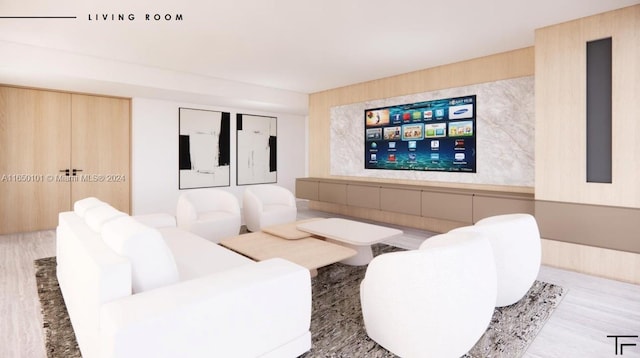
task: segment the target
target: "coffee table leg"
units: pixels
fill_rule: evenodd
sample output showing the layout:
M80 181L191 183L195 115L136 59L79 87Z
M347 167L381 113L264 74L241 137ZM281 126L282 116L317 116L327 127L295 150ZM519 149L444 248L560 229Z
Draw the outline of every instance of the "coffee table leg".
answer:
M369 264L373 257L372 249L370 245L358 246L349 244L339 241L335 240L327 239L327 241L341 245L347 247L354 249L357 253L356 255L341 261L340 262L347 265L356 266L361 266Z

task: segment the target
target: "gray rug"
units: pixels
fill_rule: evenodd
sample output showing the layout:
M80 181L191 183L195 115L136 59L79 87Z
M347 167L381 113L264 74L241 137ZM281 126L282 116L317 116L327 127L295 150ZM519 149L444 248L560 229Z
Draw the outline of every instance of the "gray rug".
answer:
M37 289L43 316L43 324L45 339L45 349L47 353L47 357L72 358L81 357L81 356L61 292L58 283L56 275L56 257L50 257L41 259L35 260L36 280Z
M312 280L313 300L313 308L311 325L312 339L312 349L300 357L306 358L325 357L397 357L373 341L366 335L360 310L359 285L365 274L366 266L360 267L347 266L337 263L318 270L318 276ZM491 324L483 336L465 358L504 357L521 357L564 296L566 290L556 285L536 281L525 297L516 304L495 310ZM56 278L55 257L35 260L38 293L42 307L46 349L49 358L81 357ZM402 250L388 245L374 245L374 254Z

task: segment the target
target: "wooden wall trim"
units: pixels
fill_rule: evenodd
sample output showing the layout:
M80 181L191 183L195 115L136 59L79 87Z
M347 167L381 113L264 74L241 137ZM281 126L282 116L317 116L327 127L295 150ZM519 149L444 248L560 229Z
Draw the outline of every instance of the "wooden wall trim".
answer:
M536 30L535 49L536 72L535 77L535 130L536 134L535 153L535 198L542 200L640 208L640 146L632 144L640 141L638 118L640 111L640 86L640 19L640 5L628 7ZM612 174L612 183L587 183L586 152L586 42L606 37L612 37Z
M535 205L535 212L542 237L553 240L634 253L640 253L640 239L638 223L640 223L640 209L634 209L617 207L536 200Z
M24 89L44 91L59 93L67 94L71 94L93 96L107 98L122 99L131 100L131 97L127 97L110 95L106 95L93 93L73 91L55 89L39 87L28 86L24 86L11 84L6 84L0 83L0 87L7 87L11 88Z
M582 273L626 282L634 284L640 284L640 254L633 253L601 248L552 240L542 239L542 264Z

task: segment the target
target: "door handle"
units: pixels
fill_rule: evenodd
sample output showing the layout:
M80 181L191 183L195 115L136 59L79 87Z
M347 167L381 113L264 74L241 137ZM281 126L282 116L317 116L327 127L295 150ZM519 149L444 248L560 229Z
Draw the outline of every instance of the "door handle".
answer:
M62 170L58 170L60 171L58 172L65 173L65 176L69 176L70 174L70 170L68 169L64 169Z
M77 172L81 172L84 170L80 169L75 169L75 167L72 171L72 175L75 176L76 176Z

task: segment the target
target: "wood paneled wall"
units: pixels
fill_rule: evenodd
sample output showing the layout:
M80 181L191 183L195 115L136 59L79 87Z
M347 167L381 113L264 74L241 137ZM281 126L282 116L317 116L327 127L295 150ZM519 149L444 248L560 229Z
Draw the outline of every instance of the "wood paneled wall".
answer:
M630 7L536 30L535 52L536 78L536 178L535 183L536 213L544 237L560 241L543 240L543 263L554 266L634 283L640 284L640 256L638 252L639 229L636 218L640 204L640 59L640 4ZM612 37L612 183L588 183L586 176L586 42Z
M330 177L330 154L327 149L330 144L330 108L336 106L437 90L533 75L534 71L534 51L531 47L452 64L446 65L400 75L311 94L309 100L309 175L316 177Z
M640 5L631 7L536 30L535 50L536 72L535 76L536 114L535 193L538 200L552 201L640 208L640 66ZM608 37L612 37L612 184L587 183L586 175L586 42Z
M533 75L535 68L536 88L536 163L535 198L546 203L599 205L609 207L640 208L640 106L640 18L640 5L626 8L536 30L535 52L532 47L349 86L312 94L309 100L309 176L337 179L330 174L330 108L336 106L474 84ZM613 167L613 184L586 183L586 42L607 37L613 37ZM600 247L588 246L594 243L581 242L579 237L553 239L570 242L543 239L543 264L639 284L640 254L606 249L606 243L599 242ZM461 184L413 183L440 186L465 187ZM529 191L524 188L490 188L500 190ZM344 206L325 208L346 210ZM399 183L406 181L384 180L388 182ZM401 225L404 218L396 218ZM367 211L363 217L372 215Z

